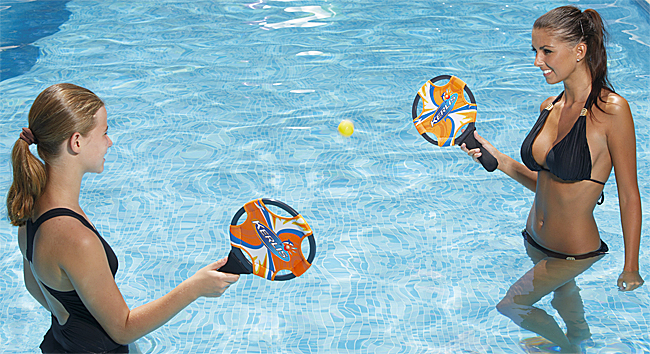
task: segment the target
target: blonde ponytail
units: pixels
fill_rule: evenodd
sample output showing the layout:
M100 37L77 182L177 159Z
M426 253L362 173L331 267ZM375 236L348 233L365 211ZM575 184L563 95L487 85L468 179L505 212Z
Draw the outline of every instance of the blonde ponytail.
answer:
M13 182L9 190L7 197L7 208L10 221L13 226L22 226L32 215L34 204L44 189L46 180L46 172L43 163L32 154L29 149L29 144L22 139L18 139L14 145L12 152Z
M11 224L17 226L23 226L33 215L34 205L43 192L47 179L46 165L50 164L60 153L62 144L76 132L86 135L96 125L94 115L104 104L94 93L87 89L71 84L64 83L51 86L41 92L32 105L29 114L29 129L37 146L38 153L43 163L30 152L28 142L22 138L17 140L12 150L13 181L7 196L7 206L8 214Z

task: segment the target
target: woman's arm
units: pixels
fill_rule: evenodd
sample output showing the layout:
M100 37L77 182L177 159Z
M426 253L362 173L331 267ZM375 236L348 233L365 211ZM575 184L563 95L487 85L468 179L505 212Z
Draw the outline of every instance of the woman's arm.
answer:
M619 203L625 250L625 262L623 271L617 282L620 290L631 291L642 285L644 281L639 274L639 265L638 261L641 232L642 211L637 179L636 152L636 144L633 119L627 101L618 95L610 94L606 106L607 117L610 121L607 136L608 147L615 173L619 197Z
M533 192L536 192L536 188L538 173L530 170L523 164L500 152L495 148L486 140L479 136L475 130L475 137L478 142L498 160L498 169ZM463 143L460 148L469 154L477 162L481 154L479 149L468 150ZM554 101L557 96L547 98L540 106L540 113Z
M118 343L128 344L156 329L168 321L186 306L201 296L212 297L219 297L230 285L238 280L239 276L215 271L226 263L225 258L205 267L162 297L132 310L128 308L112 276L103 246L95 234L77 221L64 218L57 218L49 221L48 233L52 232L54 237L60 237L63 246L57 249L60 261L59 265L65 272L82 301L112 339Z
M37 281L34 276L31 269L30 264L27 259L23 259L24 272L24 279L26 287L28 291L32 296L35 299L47 310L51 312L48 304Z
M537 180L537 172L531 171L527 167L508 156L502 153L492 146L488 141L483 138L474 130L475 139L498 160L498 169L535 193ZM461 149L470 155L474 160L478 162L478 158L482 155L478 148L470 150L466 148L465 144L461 144Z
M48 304L37 281L34 276L29 262L26 257L26 230L25 226L21 226L18 230L18 239L19 247L23 256L23 272L25 285L28 291L32 296L36 300L46 309L51 312Z

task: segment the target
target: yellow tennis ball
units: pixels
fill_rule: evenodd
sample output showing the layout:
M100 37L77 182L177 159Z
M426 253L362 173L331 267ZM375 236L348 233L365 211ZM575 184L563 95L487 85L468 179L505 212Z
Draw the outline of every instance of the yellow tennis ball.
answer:
M352 135L354 131L354 125L351 121L347 120L342 120L344 121L341 121L338 127L338 130L340 134L346 137L348 137Z

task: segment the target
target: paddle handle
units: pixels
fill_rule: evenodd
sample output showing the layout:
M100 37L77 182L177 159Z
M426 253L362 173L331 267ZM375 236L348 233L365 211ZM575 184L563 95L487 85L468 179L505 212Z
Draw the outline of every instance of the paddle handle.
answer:
M462 142L458 142L458 146L465 142L467 149L471 149L480 148L481 155L478 159L484 168L489 172L493 172L498 167L498 162L494 156L492 155L475 139L474 135L475 127L471 127L467 129L472 129L467 136Z
M231 249L228 258L227 263L223 266L216 271L227 273L234 274L252 274L241 262Z

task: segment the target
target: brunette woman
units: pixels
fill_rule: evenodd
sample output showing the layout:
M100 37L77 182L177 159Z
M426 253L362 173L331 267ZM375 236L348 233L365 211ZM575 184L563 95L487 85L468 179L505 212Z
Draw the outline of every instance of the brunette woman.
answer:
M627 101L613 90L607 79L606 32L600 15L593 9L582 11L573 6L564 6L552 10L537 19L532 29L532 48L536 55L534 62L549 84L563 83L564 89L558 96L549 98L542 103L538 120L522 144L521 151L522 164L501 153L476 133L477 138L498 161L499 169L535 193L535 198L522 234L527 252L535 265L511 287L496 309L522 327L535 332L559 346L563 352L579 352L579 343L591 336L584 314L582 302L575 278L608 253L608 247L600 238L593 211L603 196L603 188L613 167L618 189L625 254L625 265L616 283L621 291L631 291L642 285L638 262L642 213L636 173L636 146L633 120ZM567 333L563 332L553 317L533 305L548 293L553 293L552 305L566 323ZM462 149L475 159L481 155L478 149L468 150L463 144Z

